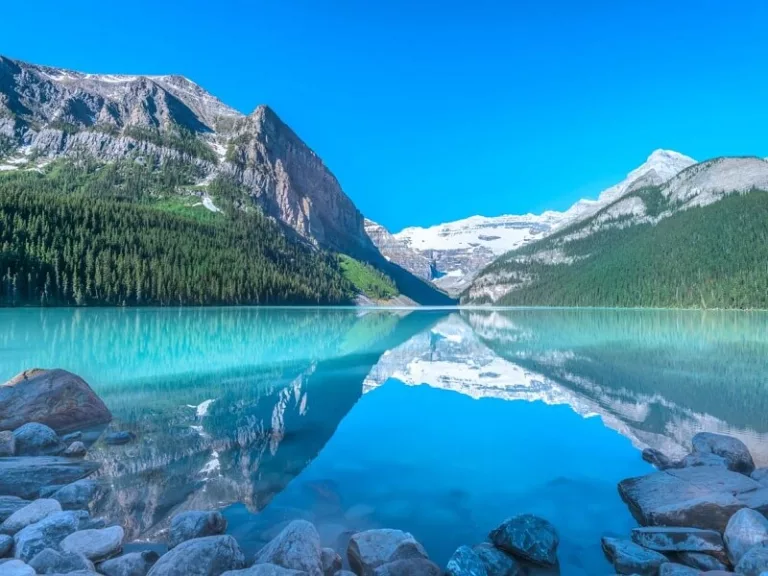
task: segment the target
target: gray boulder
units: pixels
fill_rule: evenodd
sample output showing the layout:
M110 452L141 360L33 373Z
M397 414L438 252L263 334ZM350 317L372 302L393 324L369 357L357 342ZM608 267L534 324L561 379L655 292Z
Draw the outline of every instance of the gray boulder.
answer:
M64 452L63 455L67 457L83 457L86 455L87 451L86 447L83 442L79 441L73 441L67 448Z
M271 541L267 544L255 555L255 564L274 564L282 567L305 572L311 576L323 576L320 539L316 529L310 522L303 520L295 520L287 526Z
M337 576L354 576L356 575L352 572L347 570L340 570L334 575Z
M10 560L0 564L0 573L3 576L35 576L36 573L34 569L25 563L19 560Z
M485 566L488 576L516 576L522 573L522 567L517 561L507 554L492 545L488 543L482 543L473 547L473 549Z
M763 572L768 571L768 547L762 544L753 547L745 554L742 557L735 568L735 573L745 576L761 576Z
M68 433L61 437L62 442L68 445L75 441L82 439L83 435L81 431L74 431L76 432Z
M128 444L136 439L136 435L129 431L115 431L117 432L112 432L105 435L104 438L105 443L112 445L119 445Z
M739 560L754 546L768 541L768 520L757 511L745 508L735 513L730 519L724 533L724 539L730 561L734 565L738 564Z
M101 563L99 566L99 572L106 576L145 576L160 557L158 553L150 550L146 550L141 552L135 552L116 557Z
M0 496L0 522L3 522L15 512L29 504L30 500L25 500L16 496Z
M91 571L95 571L93 563L81 554L69 553L62 553L51 548L45 548L29 561L29 565L39 574L71 573L80 570Z
M180 544L162 556L154 565L149 572L149 576L218 576L227 571L243 569L245 562L245 558L239 546L234 538L228 535L218 535L189 540Z
M488 576L484 563L478 554L471 548L467 546L460 546L454 553L449 560L446 567L446 576Z
M52 498L58 501L64 510L76 510L87 509L90 503L95 499L99 489L99 485L96 481L89 479L82 479L64 486L53 493Z
M608 560L613 564L619 574L637 574L641 576L655 576L658 572L660 566L669 561L663 554L640 546L630 541L607 537L603 537L601 542L603 551Z
M77 515L71 511L53 513L40 521L24 528L14 535L14 556L18 559L28 562L41 551L47 548L57 549L61 541L67 536L77 530L79 521Z
M0 533L11 535L16 533L28 525L33 524L52 514L62 510L60 503L52 499L38 499L17 511L7 518L0 526Z
M3 430L5 431L0 431L0 457L9 457L15 455L15 439L12 431L8 430Z
M748 475L756 469L751 455L745 444L734 437L718 434L706 432L702 432L695 435L692 440L693 452L700 454L712 454L724 458L727 462L728 469L737 472Z
M700 576L700 571L690 567L681 564L666 562L659 567L658 576Z
M687 467L708 466L713 466L717 467L728 468L728 462L725 458L711 453L693 453L685 456L679 463L677 467L683 468Z
M675 554L675 559L680 563L699 570L702 571L726 571L728 567L725 563L708 554L693 552L683 552Z
M442 576L442 571L437 565L426 559L420 558L413 558L394 561L378 567L373 572L374 576Z
M324 576L333 576L342 569L343 563L341 556L334 550L326 547L321 549L321 565Z
M16 457L0 459L0 494L15 496L27 499L37 498L43 487L53 485L65 485L88 476L100 467L99 463L82 460L77 460L59 457L47 456L43 457Z
M0 386L0 430L13 430L29 422L37 422L47 425L58 433L64 433L108 423L112 417L108 409L88 385L79 377L63 370L33 370L21 374L8 382Z
M764 486L768 486L768 468L757 468L751 473L750 477L758 482Z
M189 511L178 514L172 518L169 533L168 547L172 548L184 541L196 538L221 534L225 532L228 524L220 512L194 511Z
M386 529L377 529L361 532L353 535L350 539L347 551L348 561L353 572L360 576L372 576L378 567L401 560L418 559L429 559L422 545L409 533L398 530Z
M228 571L222 574L222 576L307 576L306 572L299 571L286 568L272 564L257 564L249 568L241 570Z
M554 526L546 520L530 514L522 514L508 519L489 534L490 541L498 548L519 558L544 566L553 566L557 564L557 548L559 544L559 536Z
M0 534L0 558L4 557L10 553L13 547L13 539L10 535Z
M718 531L684 527L643 527L633 529L631 537L635 543L646 548L662 552L676 552L680 551L705 552L720 554L724 554L724 542Z
M109 558L119 553L122 548L124 536L123 528L119 526L107 527L109 528L80 530L73 533L64 538L60 543L60 547L62 551L82 554L89 559L96 562Z
M652 448L645 448L642 452L641 457L647 462L651 464L660 470L676 467L676 463L660 451Z
M35 422L31 422L21 426L13 431L16 455L21 456L57 455L63 451L63 446L55 431L49 427L43 424Z
M737 499L748 508L755 509L764 515L768 515L768 487L762 487L762 488L749 492L737 495Z

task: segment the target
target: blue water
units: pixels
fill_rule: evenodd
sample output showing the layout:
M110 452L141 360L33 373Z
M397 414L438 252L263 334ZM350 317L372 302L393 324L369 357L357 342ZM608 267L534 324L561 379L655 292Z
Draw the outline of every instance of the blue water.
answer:
M635 524L615 491L618 480L650 471L639 452L648 445L674 456L683 454L697 430L732 433L747 442L759 464L768 464L768 366L768 315L757 313L590 310L403 311L343 309L269 309L95 310L0 310L0 380L32 367L62 367L82 375L103 398L115 416L114 428L134 430L140 440L124 448L94 444L88 457L102 462L101 477L113 487L93 511L125 524L130 537L141 541L161 538L169 516L184 509L221 508L229 520L230 531L250 554L292 519L305 518L315 522L325 543L342 552L351 531L382 526L406 529L423 542L432 558L442 565L458 545L479 543L504 517L523 512L538 513L553 522L561 533L560 556L563 574L609 573L599 547L600 535L626 535Z

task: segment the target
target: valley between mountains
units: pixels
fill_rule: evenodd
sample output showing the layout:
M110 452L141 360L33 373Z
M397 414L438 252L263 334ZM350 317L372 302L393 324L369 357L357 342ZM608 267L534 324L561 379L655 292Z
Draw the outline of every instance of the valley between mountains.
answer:
M564 212L468 218L427 228L413 227L394 233L361 214L328 167L269 107L260 105L249 116L236 111L185 77L89 74L31 64L0 56L0 305L80 305L357 304L448 305L456 303L514 305L739 308L768 308L768 162L760 158L718 158L700 162L677 152L658 150L621 182L601 193L597 200L581 200Z

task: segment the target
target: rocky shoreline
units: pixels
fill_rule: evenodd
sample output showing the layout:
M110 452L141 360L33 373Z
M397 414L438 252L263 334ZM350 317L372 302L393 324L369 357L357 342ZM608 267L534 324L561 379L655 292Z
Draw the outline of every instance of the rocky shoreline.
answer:
M131 432L107 429L112 414L84 380L62 370L31 370L0 386L0 576L29 576L37 574L67 574L79 576L221 576L502 576L559 574L557 528L545 519L527 514L511 517L490 531L487 542L458 548L444 568L432 562L423 546L411 534L395 529L374 529L354 533L336 549L323 547L316 527L306 520L293 520L253 556L247 558L236 539L227 533L227 521L219 511L186 511L172 517L164 542L149 544L126 543L124 529L107 518L91 518L92 505L107 486L89 477L99 469L99 463L86 459L88 449L97 438L112 445L128 444L137 440ZM768 562L768 469L756 469L749 451L738 439L702 432L692 439L692 452L680 461L672 461L656 451L646 450L642 457L659 468L657 472L619 482L619 493L640 526L625 538L604 536L601 548L618 574L677 576L735 573L747 576L766 576Z

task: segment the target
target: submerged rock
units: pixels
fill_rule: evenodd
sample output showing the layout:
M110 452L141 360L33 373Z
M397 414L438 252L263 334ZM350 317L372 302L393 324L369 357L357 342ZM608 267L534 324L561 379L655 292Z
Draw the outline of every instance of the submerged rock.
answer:
M63 553L51 548L46 548L37 554L28 564L39 574L69 573L82 570L89 571L95 571L93 563L81 554L70 553L66 552Z
M0 568L2 576L35 576L36 573L34 569L25 563L19 560L10 560L0 564Z
M516 560L501 550L488 543L483 543L473 547L473 549L483 563L487 572L488 576L516 576L522 573L522 568Z
M0 431L0 457L9 457L15 455L15 439L12 431L7 430L5 431Z
M29 504L31 501L14 496L0 496L0 522L4 521L15 512Z
M376 568L373 573L374 576L442 576L442 571L437 565L426 559L420 558L397 560L393 562L387 563Z
M13 539L10 535L0 534L0 558L4 557L10 553L13 547Z
M123 527L118 526L108 527L110 528L80 530L73 533L64 538L60 543L60 547L62 551L82 554L89 559L96 562L106 559L120 552L122 546L124 535Z
M343 563L341 556L336 551L331 548L321 548L321 565L324 576L333 576L342 569Z
M172 548L184 541L196 538L221 534L225 532L227 527L227 523L221 513L213 511L189 511L178 514L172 518L169 533L168 547Z
M768 542L768 520L757 511L745 508L735 513L729 520L724 533L724 539L730 561L735 566L739 561L753 546Z
M27 499L37 497L43 487L53 485L65 485L85 477L89 475L99 468L99 464L94 462L58 457L47 456L43 457L16 457L0 459L0 494L15 496Z
M38 499L15 512L0 525L0 532L4 534L13 535L28 525L33 524L54 513L62 510L60 503L52 499Z
M496 547L508 553L528 561L546 566L553 566L557 564L557 549L559 542L559 536L554 526L546 520L530 514L522 514L508 519L490 533L489 538Z
M460 546L454 553L447 563L446 572L446 576L489 576L484 563L478 554L471 548L467 546Z
M728 463L726 459L711 453L699 454L701 453L692 453L684 457L680 462L678 467L685 468L685 467L714 466L728 469Z
M720 554L724 553L724 543L720 533L716 531L685 527L645 527L632 529L632 540L637 544L646 548L662 552L677 552L681 551L700 552L707 552Z
M303 520L295 520L287 526L271 541L267 544L255 555L255 564L267 563L305 572L311 576L323 576L320 539L316 529L310 522Z
M35 422L25 424L13 431L16 455L23 456L57 455L63 451L63 446L55 431L46 425Z
M136 435L129 431L118 431L116 432L112 432L105 435L104 438L105 443L112 445L121 445L129 443L136 439Z
M306 576L306 572L299 571L286 568L272 564L257 564L249 568L241 570L236 570L224 572L221 576Z
M37 422L47 425L58 433L62 433L108 423L112 417L110 412L101 400L81 378L63 370L33 370L21 374L0 386L0 430L13 430L29 422Z
M668 562L667 558L661 553L640 546L630 541L607 537L602 537L602 549L609 561L612 562L617 571L622 574L637 574L641 576L652 576L656 575L661 565Z
M660 451L653 448L646 448L641 452L642 459L656 467L657 469L662 470L675 467L676 463Z
M700 454L713 454L726 460L728 469L743 474L749 475L756 469L751 455L748 449L744 443L734 437L718 434L706 432L702 432L695 435L692 440L693 452Z
M761 576L762 573L768 571L768 547L762 544L753 547L743 555L741 559L735 567L735 573L745 576Z
M96 481L88 479L82 479L62 487L52 494L52 498L58 501L64 510L77 510L86 509L94 498L99 490L99 485Z
M395 561L413 559L429 559L422 545L409 533L398 530L386 529L377 529L361 532L353 535L350 540L347 552L348 560L351 568L359 576L372 576L377 568Z
M756 468L750 475L750 477L760 483L764 486L768 486L768 468Z
M69 457L83 457L87 454L87 450L83 442L79 441L74 441L76 442L72 442L64 452L63 455Z
M675 555L675 559L680 563L697 569L703 571L714 571L718 570L723 571L727 570L727 565L713 556L704 553L690 552L682 552Z
M183 542L165 554L157 561L149 572L149 576L217 576L227 571L238 570L244 568L245 558L240 548L233 536L225 535L199 538Z
M658 576L700 576L700 572L697 570L681 564L666 562L659 567Z
M77 530L79 521L75 512L67 511L52 514L40 521L24 528L14 535L14 556L26 562L30 560L41 551L47 548L57 549L60 543L64 538Z
M129 553L103 562L99 565L99 572L106 576L145 576L160 557L157 552L146 550L147 551Z

